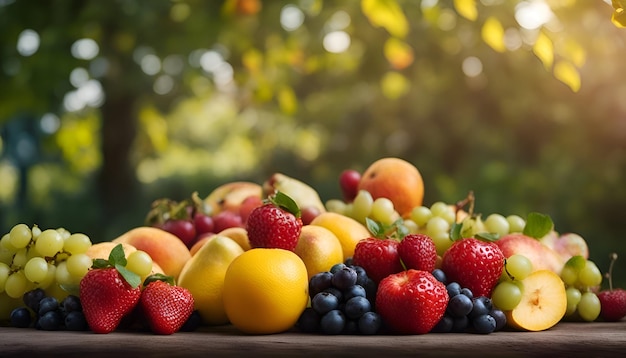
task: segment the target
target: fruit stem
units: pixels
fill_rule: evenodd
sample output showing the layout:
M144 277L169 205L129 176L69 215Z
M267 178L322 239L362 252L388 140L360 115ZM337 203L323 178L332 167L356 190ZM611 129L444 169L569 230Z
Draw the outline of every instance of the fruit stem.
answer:
M472 190L470 190L467 197L462 200L458 201L455 205L455 212L457 212L464 207L469 204L468 215L471 217L473 214L474 208L475 198L474 194Z
M617 254L615 253L611 253L609 256L611 260L609 267L608 273L606 275L607 279L608 277L609 285L609 290L611 291L613 290L612 283L612 272L614 264L617 259Z

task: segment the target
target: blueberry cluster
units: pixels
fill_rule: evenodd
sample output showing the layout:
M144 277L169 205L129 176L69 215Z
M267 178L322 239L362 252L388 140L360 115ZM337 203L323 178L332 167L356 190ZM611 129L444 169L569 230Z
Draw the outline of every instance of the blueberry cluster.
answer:
M444 273L441 269L436 269L431 273L440 281L445 284L450 298L447 307L445 314L431 332L442 333L453 332L457 333L464 332L482 334L488 334L502 329L506 324L506 316L502 311L494 307L490 298L484 296L474 297L470 289L462 287L458 282L448 282Z
M380 330L382 323L380 316L374 311L375 298L377 287L376 283L368 277L366 272L362 267L350 264L340 263L333 266L330 271L318 273L310 278L309 285L309 293L311 300L310 307L307 307L298 320L297 326L301 331L311 333L320 333L332 335L339 334L361 334L368 335L375 334Z
M43 289L39 288L26 292L23 296L23 301L25 306L16 308L11 312L10 319L12 327L25 328L33 327L37 329L49 331L60 330L84 331L89 329L88 325L82 310L80 299L74 295L69 295L60 302L54 297L46 295Z

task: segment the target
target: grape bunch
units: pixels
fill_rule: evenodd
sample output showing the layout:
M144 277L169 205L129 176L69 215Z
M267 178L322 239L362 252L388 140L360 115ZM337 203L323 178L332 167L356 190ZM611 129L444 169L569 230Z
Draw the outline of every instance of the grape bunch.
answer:
M368 218L386 225L390 225L401 218L399 214L396 210L392 201L388 198L382 197L375 199L367 190L359 190L354 198L351 202L347 202L337 199L331 199L326 204L327 210L345 215L358 221L363 224L366 224L366 219Z
M532 273L534 269L531 261L526 256L519 254L514 254L505 260L505 266L501 278L494 288L492 292L491 298L495 306L505 311L513 310L521 301L524 287L522 281Z
M33 328L50 331L60 330L85 331L89 329L87 322L83 313L79 297L75 295L68 295L60 303L55 297L46 295L45 291L41 288L37 288L24 293L23 298L24 306L16 308L11 312L10 318L11 326L19 328Z
M506 326L506 317L502 310L495 307L491 299L485 296L474 297L472 292L467 288L462 287L458 282L448 282L445 273L440 269L435 269L432 273L435 278L446 285L449 297L449 301L444 316L431 331L434 333L464 333L489 334L500 330Z
M374 309L377 285L368 276L363 268L346 262L334 265L329 271L322 272L312 276L309 282L309 294L312 302L301 315L296 325L301 331L309 333L319 333L332 335L339 334L357 334L370 335L378 333L382 325L382 320Z
M92 259L86 253L93 243L87 235L80 233L71 233L63 228L42 230L37 226L30 227L25 224L17 224L0 239L0 292L4 291L7 296L15 299L20 298L27 292L37 288L43 289L48 294L61 299L69 292L74 292L81 279L92 265Z
M571 257L565 264L561 272L561 278L565 284L566 288L567 306L565 317L566 320L579 320L591 322L597 319L600 314L601 308L601 303L596 293L602 281L603 276L602 273L593 261L586 259L583 256L577 255Z

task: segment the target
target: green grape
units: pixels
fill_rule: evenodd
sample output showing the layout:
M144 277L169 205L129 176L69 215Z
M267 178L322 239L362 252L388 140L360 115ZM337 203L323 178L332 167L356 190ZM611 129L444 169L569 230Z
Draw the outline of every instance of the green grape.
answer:
M64 261L59 263L58 262L55 274L55 279L58 284L63 285L70 285L76 283L73 277L69 272L67 268L67 263L68 262Z
M395 210L393 202L389 198L381 197L374 200L371 206L371 210L369 216L375 220L387 225L392 223L399 218L399 214Z
M79 281L87 272L92 265L94 261L87 254L82 253L78 254L72 255L65 261L68 273L75 279Z
M485 227L488 232L497 234L501 236L508 234L510 230L510 224L504 216L500 214L491 214L485 219L484 223Z
M428 235L432 237L439 233L444 232L448 233L450 229L450 224L444 219L438 216L434 216L427 222L426 227L426 231Z
M4 250L14 253L17 251L17 248L11 243L10 234L6 233L0 240L0 247Z
M433 216L442 216L446 214L443 214L449 210L449 209L448 205L444 202L440 201L433 203L430 208L430 210Z
M63 237L57 230L51 229L47 229L40 234L36 242L35 246L37 250L42 256L47 257L52 257L54 256L63 249L64 241Z
M522 296L522 291L520 287L512 282L508 281L504 281L497 284L492 293L491 299L494 305L500 309L506 311L514 309L520 303Z
M71 234L67 229L60 227L62 228L57 228L56 230L61 236L64 240L68 238Z
M442 218L451 225L456 222L456 213L453 208L448 207L447 210L439 214L438 216Z
M578 305L581 300L582 294L580 290L572 286L571 286L566 289L567 306L565 315L568 316L573 314L576 312Z
M8 296L14 298L21 298L28 289L29 285L28 286L28 281L23 271L21 270L10 274L6 280L5 285L5 291Z
M131 271L142 277L147 276L152 271L153 265L153 261L149 254L142 250L138 250L133 252L128 255L126 268Z
M429 219L433 216L431 210L427 207L423 206L419 206L412 209L410 217L420 228L424 227L427 223Z
M25 224L17 224L11 229L9 234L10 236L10 241L13 246L14 247L19 249L28 246L32 238L32 232L30 228Z
M581 296L580 301L577 308L579 314L582 319L590 322L595 320L599 316L601 309L601 305L600 301L595 293L591 292L584 292Z
M39 287L43 289L46 289L52 285L56 283L56 266L51 263L47 263L48 267L46 276L43 280L38 283L37 287Z
M567 265L565 265L562 270L560 276L564 283L568 286L574 286L578 280L578 270L571 266Z
M365 222L365 218L369 216L371 212L374 200L372 196L368 191L360 189L353 201L352 204L351 216L358 221Z
M28 260L27 255L28 257L28 250L25 248L22 248L18 249L14 256L12 265L17 267L22 268L25 266Z
M5 288L5 284L8 277L11 271L10 266L4 263L0 263L0 293L4 292Z
M32 234L32 240L35 241L41 233L42 232L41 228L40 228L36 225L34 225L31 230Z
M506 271L511 275L514 280L523 280L529 275L533 272L533 266L531 261L525 256L521 254L515 254L506 259Z
M506 217L506 219L509 224L509 232L512 233L518 233L523 232L525 225L525 220L521 217L517 215L510 215Z
M63 250L73 255L78 254L84 253L91 247L92 243L88 236L84 234L80 233L74 233L64 240Z
M47 276L48 264L44 258L40 257L34 257L28 261L24 267L24 274L28 280L34 283L38 283L44 280Z
M344 215L346 214L346 209L347 203L341 200L337 199L331 199L327 201L326 200L325 206L327 210L328 211L338 213Z
M404 219L403 221L403 225L408 229L409 233L410 233L414 234L418 232L418 226L413 220L409 219Z
M578 276L578 282L585 287L593 287L601 284L602 278L602 274L598 267L593 261L587 260L585 266L579 271Z
M438 255L443 256L443 255L447 249L451 246L453 242L450 238L450 237L449 233L445 231L441 231L433 235L429 235L433 241L435 245L436 249Z
M0 263L3 263L7 265L11 265L13 261L14 253L1 247L0 248Z

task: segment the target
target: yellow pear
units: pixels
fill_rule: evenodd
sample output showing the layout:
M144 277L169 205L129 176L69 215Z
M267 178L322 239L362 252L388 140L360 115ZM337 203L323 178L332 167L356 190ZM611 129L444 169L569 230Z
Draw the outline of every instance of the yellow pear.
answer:
M324 227L334 233L341 243L344 260L353 256L356 245L360 240L370 237L372 235L364 225L354 219L344 215L332 212L324 212L313 219L310 224Z
M196 253L184 266L178 278L178 285L188 289L194 297L194 308L198 310L204 323L210 325L220 325L229 323L223 304L223 294L224 278L228 267L233 260L244 252L241 246L231 238L225 236L217 235L200 248Z
M333 265L343 262L343 252L341 244L335 234L324 227L315 225L304 225L302 229L294 252L300 257L306 266L309 279L316 274L320 272L329 271Z

